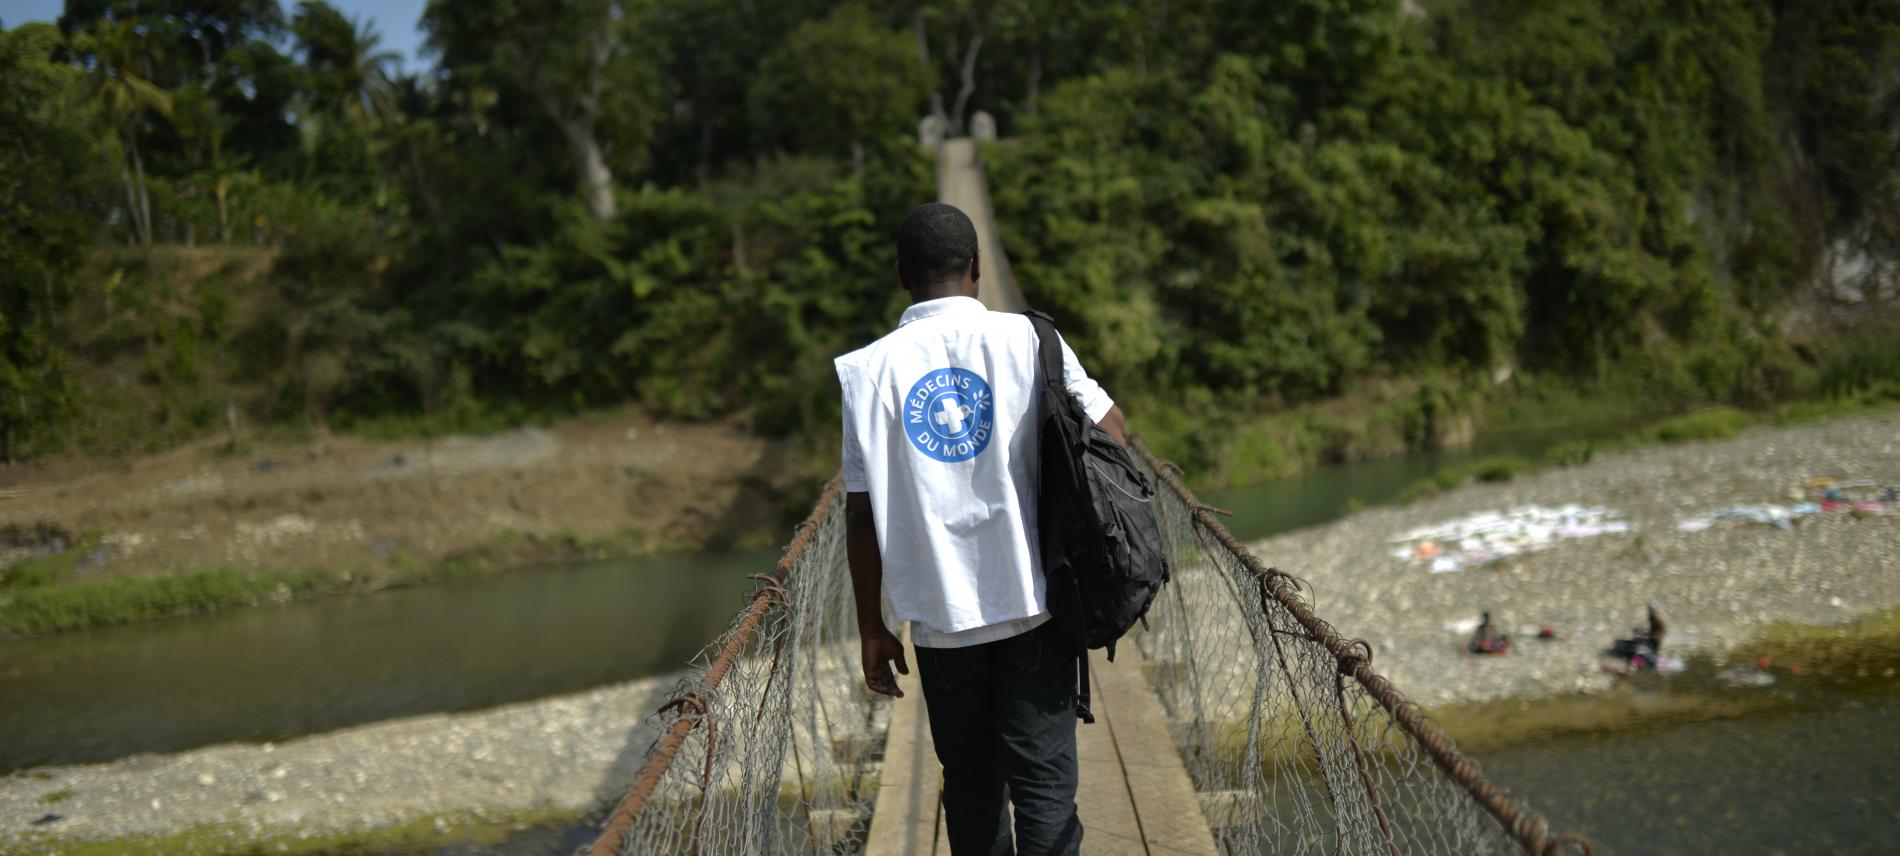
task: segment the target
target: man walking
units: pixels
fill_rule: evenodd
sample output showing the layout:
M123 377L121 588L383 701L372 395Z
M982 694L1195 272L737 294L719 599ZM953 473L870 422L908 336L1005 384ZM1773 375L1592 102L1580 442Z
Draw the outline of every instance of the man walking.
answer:
M988 311L976 298L980 270L975 229L968 217L952 206L933 202L911 211L898 230L898 275L913 301L892 333L835 361L843 395L843 472L848 548L867 685L876 692L901 697L890 669L909 674L902 645L885 624L882 606L898 621L909 621L936 752L944 768L943 808L954 856L1076 854L1083 834L1075 807L1077 647L1050 622L1037 538L1039 339L1026 316ZM1122 413L1063 343L1064 383L1092 420L1124 442Z

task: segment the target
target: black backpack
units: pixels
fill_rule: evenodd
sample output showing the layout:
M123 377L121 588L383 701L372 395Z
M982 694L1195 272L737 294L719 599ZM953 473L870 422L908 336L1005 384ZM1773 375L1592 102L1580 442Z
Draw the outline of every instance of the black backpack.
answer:
M1040 340L1039 355L1042 370L1038 520L1039 546L1052 618L1076 644L1080 661L1077 716L1090 723L1087 649L1105 648L1112 662L1116 642L1145 615L1170 574L1153 503L1155 488L1121 443L1090 419L1066 388L1059 336L1049 315L1026 311Z

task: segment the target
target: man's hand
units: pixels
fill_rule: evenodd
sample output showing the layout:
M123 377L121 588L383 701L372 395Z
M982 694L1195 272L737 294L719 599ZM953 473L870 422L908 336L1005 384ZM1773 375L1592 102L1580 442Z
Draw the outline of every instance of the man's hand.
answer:
M868 492L849 492L846 496L846 541L858 624L862 640L863 670L868 687L875 692L899 698L903 697L890 670L890 661L896 661L898 673L909 675L902 644L885 626L879 606L882 571L882 562L874 515Z
M862 637L863 669L867 685L872 691L898 698L904 697L904 693L898 688L890 667L890 662L895 661L897 672L905 675L909 674L902 643L886 629L880 628L872 632L865 632Z

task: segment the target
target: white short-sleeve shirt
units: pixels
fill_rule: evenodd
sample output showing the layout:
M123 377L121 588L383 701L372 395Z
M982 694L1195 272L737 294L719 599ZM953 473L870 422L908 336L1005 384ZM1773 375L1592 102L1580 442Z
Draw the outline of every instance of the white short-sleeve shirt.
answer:
M869 493L884 569L884 596L894 619L912 621L912 642L923 647L960 647L1005 638L1035 627L1049 618L1037 545L1039 339L1026 316L990 311L974 298L954 297L916 303L904 312L896 330L868 346L835 359L843 396L842 474L846 491ZM1103 419L1115 403L1086 373L1064 341L1064 383L1093 420Z

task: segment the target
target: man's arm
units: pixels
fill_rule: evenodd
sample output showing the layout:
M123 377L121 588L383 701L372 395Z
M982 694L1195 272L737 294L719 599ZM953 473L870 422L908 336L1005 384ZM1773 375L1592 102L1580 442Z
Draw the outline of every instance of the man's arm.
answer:
M869 495L865 492L848 492L846 496L845 518L848 562L850 567L858 626L861 635L863 669L867 685L872 691L901 698L903 694L892 675L890 664L895 661L898 673L909 675L902 644L884 624L880 598L883 567Z
M1127 446L1125 418L1119 406L1115 405L1098 383L1088 376L1077 357L1066 341L1058 338L1063 360L1063 384L1090 417L1105 403L1110 405L1109 409L1097 419L1094 423L1110 434L1120 445Z
M1127 446L1125 417L1119 405L1114 405L1097 424L1113 437L1123 446Z

